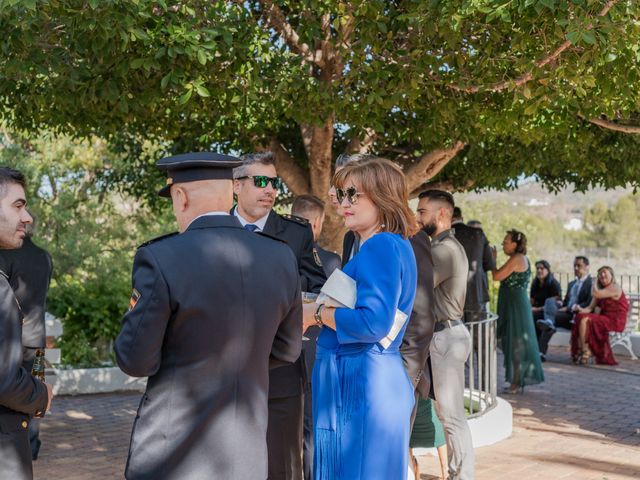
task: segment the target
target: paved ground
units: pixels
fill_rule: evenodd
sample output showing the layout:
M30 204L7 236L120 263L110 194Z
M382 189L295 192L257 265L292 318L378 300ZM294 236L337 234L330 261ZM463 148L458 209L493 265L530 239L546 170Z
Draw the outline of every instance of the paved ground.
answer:
M552 349L545 367L546 383L525 390L523 395L508 397L514 409L514 432L512 437L496 445L477 449L477 480L507 480L547 479L608 480L640 478L640 361L622 360L619 367L577 367L570 364L567 350ZM43 442L40 458L35 464L35 479L85 480L122 478L130 430L140 394L109 394L57 398L52 411L43 422L41 435ZM429 455L419 459L424 480L437 478L437 460Z

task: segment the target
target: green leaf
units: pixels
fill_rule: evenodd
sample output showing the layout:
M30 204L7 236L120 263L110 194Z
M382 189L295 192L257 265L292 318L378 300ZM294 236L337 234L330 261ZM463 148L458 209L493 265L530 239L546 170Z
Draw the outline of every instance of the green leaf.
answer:
M207 57L204 51L205 50L198 50L197 53L197 58L199 62L201 65L205 65L207 62Z
M582 32L581 37L584 42L590 44L590 45L594 45L596 44L596 40L595 36L592 32L588 31L586 32Z
M172 72L170 72L164 76L161 80L161 87L163 90L166 89L167 86L171 78L172 74Z
M572 44L576 44L580 41L581 37L581 36L580 32L576 31L572 31L568 33L567 33L566 37Z
M138 58L131 61L130 65L132 69L137 69L143 66L146 60L147 59L142 58Z
M231 100L231 103L239 103L241 99L242 98L238 95L234 95Z
M210 93L208 89L202 85L196 85L196 89L197 93L200 97L209 97L210 95Z
M96 10L100 3L100 0L89 0L89 5L92 10Z
M193 89L189 89L178 99L178 103L181 105L183 105L187 103L190 99L193 93Z

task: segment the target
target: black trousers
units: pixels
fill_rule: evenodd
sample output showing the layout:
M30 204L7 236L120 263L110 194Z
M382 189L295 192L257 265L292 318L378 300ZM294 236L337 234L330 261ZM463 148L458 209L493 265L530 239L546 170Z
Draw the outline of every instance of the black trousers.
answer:
M29 443L28 430L29 416L21 413L2 411L0 414L0 479L5 480L32 480L33 477L31 453Z
M556 332L557 331L546 325L536 325L536 329L540 353L546 355L549 343L551 339ZM572 331L573 324L571 323L574 315L572 312L558 311L554 318L556 328L564 328Z
M302 480L303 475L302 460L303 416L303 395L290 397L269 399L269 412L267 436L268 458L268 480Z

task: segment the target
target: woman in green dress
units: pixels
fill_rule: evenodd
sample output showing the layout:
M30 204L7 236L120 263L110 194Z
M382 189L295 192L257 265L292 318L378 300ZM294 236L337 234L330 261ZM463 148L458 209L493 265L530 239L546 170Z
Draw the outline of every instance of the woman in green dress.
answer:
M436 414L434 404L431 399L419 399L415 420L411 434L410 441L410 456L411 464L416 480L420 480L420 475L417 461L413 453L413 448L437 448L440 466L442 475L441 479L446 480L448 477L447 470L448 455L444 430L441 422Z
M525 384L534 384L543 382L544 378L528 294L528 286L531 274L530 264L526 254L527 239L524 233L514 230L509 230L504 239L502 245L504 253L509 257L506 263L498 269L493 271L493 279L501 281L498 298L498 308L497 334L504 356L505 378L511 384L502 393L512 394L524 390Z

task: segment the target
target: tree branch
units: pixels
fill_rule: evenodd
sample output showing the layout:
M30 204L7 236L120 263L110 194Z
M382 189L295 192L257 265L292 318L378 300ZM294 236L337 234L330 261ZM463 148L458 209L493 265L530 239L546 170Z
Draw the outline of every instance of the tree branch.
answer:
M465 191L473 187L476 182L472 180L468 180L462 185L457 185L450 181L426 182L417 188L410 192L409 197L410 199L418 197L421 192L426 190L433 189L444 190L452 193Z
M604 118L592 118L587 120L591 123L606 129L631 134L640 134L640 126L630 125L625 125L613 122Z
M345 151L350 154L361 153L369 153L371 149L377 138L377 134L373 129L369 128L365 128L364 132L365 134L363 138L356 136L351 139Z
M519 87L533 80L534 70L533 68L526 73L515 79L507 80L488 85L479 85L463 87L451 84L447 87L453 90L465 93L492 92L499 92L509 88L513 85ZM568 40L566 40L548 56L538 60L534 64L535 68L542 68L554 61L573 44ZM597 15L597 17L604 17L618 0L608 0L602 9ZM585 31L593 29L593 23L590 23L586 26Z
M412 192L438 173L443 169L446 164L460 152L466 145L464 142L456 141L452 147L447 149L437 149L425 154L411 167L405 173L409 191Z
M287 20L281 9L270 0L263 0L258 3L260 3L264 12L263 17L268 25L276 31L283 39L292 51L298 54L305 60L316 65L321 68L325 65L321 54L316 56L307 43L301 41L299 35ZM244 7L244 2L241 0L236 0L236 3Z

